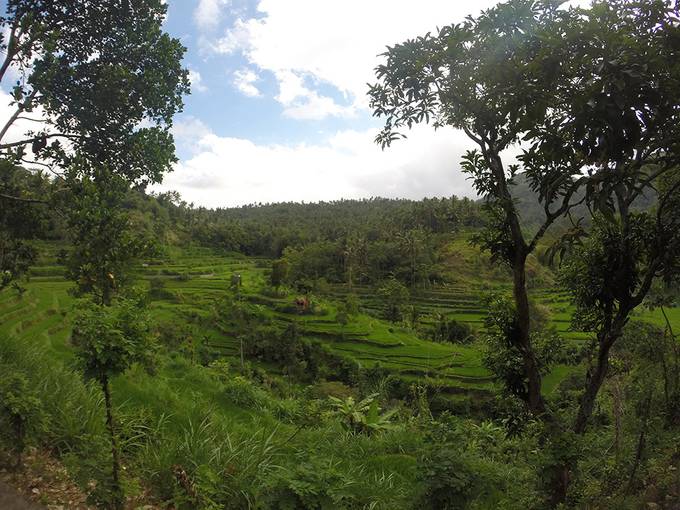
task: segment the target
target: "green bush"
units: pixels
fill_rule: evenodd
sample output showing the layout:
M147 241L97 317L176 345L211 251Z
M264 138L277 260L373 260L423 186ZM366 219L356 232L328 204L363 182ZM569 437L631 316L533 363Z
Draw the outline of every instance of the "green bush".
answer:
M15 370L11 366L0 365L0 372L4 375L0 380L0 437L7 448L13 451L15 459L14 468L19 469L22 465L22 457L27 441L40 434L44 419L42 404L34 389L30 388L27 377L22 373Z
M240 375L228 380L224 384L224 393L228 401L240 407L254 409L263 410L267 408L271 397L262 389L253 384L253 382Z
M290 469L277 473L267 503L270 509L303 509L307 510L326 509L351 509L364 507L368 502L359 500L354 493L353 488L356 483L338 464L331 459L324 459L316 457L310 457L298 463Z
M104 427L105 422L101 402L101 394L93 384L85 383L79 375L48 356L35 345L28 344L14 337L0 337L0 365L12 367L12 372L24 381L22 393L36 399L34 410L40 409L39 427L33 427L30 438L36 445L46 447L62 459L73 480L90 495L94 503L108 500L107 488L110 477L109 462L110 448Z
M470 326L454 319L449 319L442 314L438 314L435 318L434 326L431 328L429 336L433 342L445 342L463 344L471 343L475 339L473 330Z
M418 464L418 478L421 483L421 494L416 506L418 508L435 510L450 509L450 510L467 508L474 496L477 482L466 458L458 448L451 446L443 446L437 445L419 459Z

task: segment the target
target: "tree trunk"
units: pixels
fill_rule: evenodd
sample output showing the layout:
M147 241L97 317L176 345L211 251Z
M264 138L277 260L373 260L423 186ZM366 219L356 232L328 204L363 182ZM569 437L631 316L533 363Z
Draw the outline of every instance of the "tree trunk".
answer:
M668 317L665 310L664 306L659 307L666 322L666 332L670 338L670 345L673 356L672 361L673 365L670 369L668 374L666 374L666 362L665 351L662 356L662 361L664 365L664 374L667 380L664 381L665 387L664 387L666 403L667 417L670 424L676 423L680 417L678 413L678 406L675 402L680 391L680 348Z
M592 373L587 375L586 385L584 393L581 399L577 416L573 429L576 434L583 435L585 432L594 408L594 404L598 393L605 379L609 366L609 352L612 346L621 335L624 321L619 319L616 325L601 335L599 346L597 363Z
M613 400L612 405L612 412L614 416L615 434L614 441L615 455L618 462L620 456L621 442L622 417L623 405L622 385L618 377L613 379L613 386L611 392Z
M597 395L605 379L608 369L609 350L615 341L620 337L625 319L620 318L627 315L618 315L613 327L609 327L607 332L603 332L599 337L599 345L597 365L592 373L588 373L585 390L580 402L577 416L572 430L577 434L582 436L585 432L593 411ZM551 504L555 507L565 502L571 478L571 474L575 467L575 461L567 461L557 469L557 476L553 482Z
M523 356L525 374L527 378L528 389L528 399L527 403L531 412L538 416L545 414L545 404L541 392L541 377L534 351L531 344L530 332L530 314L528 294L526 286L526 272L525 268L526 257L523 253L516 256L513 266L513 293L516 306L519 335L517 340Z
M646 436L651 406L652 396L652 390L650 389L646 397L638 440L634 462L629 478L626 494L630 494L633 492L633 488L637 471L641 462L646 443Z
M101 306L110 306L112 299L112 290L109 285L108 276L106 270L102 268L102 274L101 278L102 283L101 300Z
M498 190L497 197L505 213L509 231L512 241L513 259L509 261L512 265L513 279L513 294L517 313L518 329L517 345L522 352L525 375L527 379L527 404L531 412L536 416L546 417L546 410L544 401L541 394L541 377L530 337L530 314L528 294L526 286L526 261L530 249L525 241L520 222L510 191L502 161L499 154L492 146L482 147L484 156L493 174Z
M16 472L20 471L23 465L23 454L25 447L25 420L20 416L15 415L13 420L14 424L15 440L16 440L15 449L16 455L14 469Z
M9 39L7 45L6 51L6 55L5 59L0 67L0 82L2 81L13 60L16 55L16 30L18 25L19 19L15 19L9 35Z
M666 338L667 332L664 332L663 343L663 348L661 358L662 369L663 379L664 401L664 405L667 414L667 418L671 417L670 379L668 366L666 362Z
M107 427L110 435L112 454L112 506L115 510L119 510L123 508L123 494L120 482L120 459L118 445L114 425L109 381L107 376L103 376L100 382L102 387L105 399L106 417Z

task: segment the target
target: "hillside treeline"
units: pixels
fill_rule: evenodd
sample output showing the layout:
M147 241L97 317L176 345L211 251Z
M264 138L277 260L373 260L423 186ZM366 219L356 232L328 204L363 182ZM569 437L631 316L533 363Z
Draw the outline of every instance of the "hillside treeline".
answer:
M379 198L313 203L252 204L239 207L211 209L194 206L182 200L178 193L149 194L140 189L130 189L121 205L130 225L137 235L156 247L151 253L157 253L169 245L193 245L273 259L284 258L288 265L286 280L303 285L311 285L320 279L336 283L358 283L373 284L392 276L409 286L436 283L443 279L439 265L440 249L457 231L478 229L485 223L482 204L468 198L427 198L419 201ZM59 195L51 192L60 185L46 176L30 173L20 168L14 168L11 179L4 187L19 195L36 196L51 194L57 202L53 208L17 203L2 213L4 239L12 239L13 248L3 245L2 253L15 252L14 258L3 262L3 267L17 273L16 266L26 267L33 258L30 246L24 242L30 239L65 240L66 225L60 210L68 205L58 203ZM15 221L19 214L28 221Z

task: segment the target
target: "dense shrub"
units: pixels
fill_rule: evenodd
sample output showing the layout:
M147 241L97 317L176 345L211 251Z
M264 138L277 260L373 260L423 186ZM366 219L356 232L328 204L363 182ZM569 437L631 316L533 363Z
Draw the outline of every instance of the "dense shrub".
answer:
M0 439L4 444L6 448L12 450L14 454L14 468L20 468L22 464L22 457L27 442L40 434L40 430L43 425L43 415L42 404L34 390L29 387L28 380L24 374L15 370L10 366L0 364L0 371L3 375L0 381Z
M430 331L430 337L432 341L439 342L444 342L464 344L471 343L474 339L474 332L470 326L454 319L450 319L442 314L438 314L435 318L435 322Z
M11 336L1 336L0 341L0 365L11 368L13 374L22 379L25 393L37 399L31 404L35 412L39 409L39 427L34 427L29 438L35 445L46 447L62 458L71 476L81 487L87 488L93 502L100 502L109 500L108 488L110 448L104 427L105 423L100 391L93 384L85 383L79 375L52 358L34 345L27 344Z
M462 509L466 508L475 495L476 485L479 484L466 456L461 453L460 448L451 445L443 446L437 445L419 459L419 479L422 483L421 494L417 504L418 508L435 510L446 509Z

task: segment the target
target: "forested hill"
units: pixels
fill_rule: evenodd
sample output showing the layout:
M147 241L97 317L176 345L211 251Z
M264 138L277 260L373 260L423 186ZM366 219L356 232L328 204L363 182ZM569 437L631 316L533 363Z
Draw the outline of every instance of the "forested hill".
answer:
M449 281L453 264L457 273L480 270L478 266L471 268L458 253L451 254L449 243L454 239L469 238L480 231L487 221L483 199L449 197L418 200L378 198L312 203L249 204L240 207L209 209L188 204L176 193L148 194L141 189L128 191L123 204L138 236L159 251L166 247L192 245L274 259L285 258L289 264L291 280L303 282L305 286L319 279L334 283L347 283L348 271L354 283L371 285L393 276L407 285L426 286ZM21 232L15 232L16 237L51 239L62 239L66 230L57 205L55 209L40 209L18 206L16 214L30 221L7 223L21 225ZM535 231L545 216L543 207L521 174L515 178L512 189L524 228ZM28 196L38 196L52 185L48 180L36 178L17 169L12 179L16 191ZM582 207L574 211L574 216L588 216L588 210ZM654 201L646 199L638 206L649 207ZM23 265L27 265L32 258L27 252ZM561 226L556 224L553 234L558 235Z
M462 228L479 228L483 223L482 211L478 203L469 199L455 197L426 199L419 201L378 198L312 203L253 204L235 208L214 209L192 208L173 195L161 195L156 198L160 204L167 208L169 215L180 228L185 228L195 241L214 246L220 245L228 250L267 256L280 256L287 246L300 245L318 241L336 241L350 237L361 237L371 240L393 236L399 232L420 230L435 234L451 233Z

